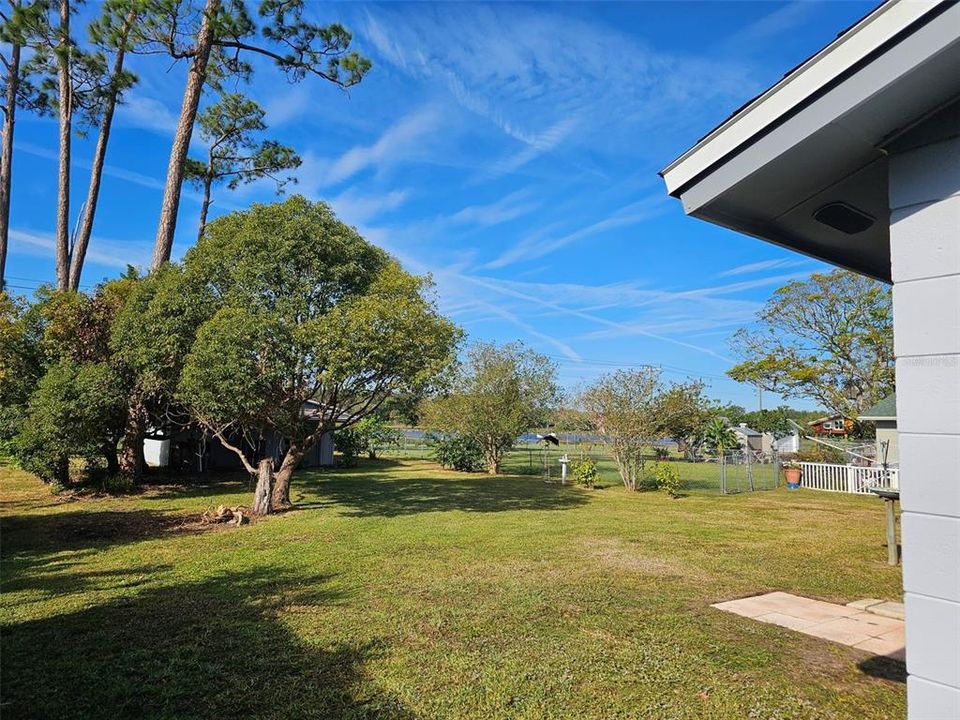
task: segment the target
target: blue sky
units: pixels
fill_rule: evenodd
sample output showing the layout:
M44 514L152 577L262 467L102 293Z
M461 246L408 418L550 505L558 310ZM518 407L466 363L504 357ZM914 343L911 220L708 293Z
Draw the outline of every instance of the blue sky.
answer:
M727 338L751 319L775 287L824 267L818 262L685 217L678 202L667 197L656 172L736 109L872 8L875 2L675 2L524 4L308 4L315 19L344 22L353 33L356 45L375 65L362 84L346 94L315 79L292 85L259 63L249 93L265 106L271 137L294 146L305 159L293 191L329 202L341 218L399 258L411 272L433 272L442 309L477 340L522 341L557 360L562 383L571 389L615 367L660 364L669 380L702 376L714 397L754 407L756 392L723 376L736 358ZM186 68L148 55L130 63L142 80L118 115L83 284L89 286L131 264L148 265L166 165ZM17 124L8 283L22 293L53 277L52 238L55 220L56 124L20 113ZM214 194L213 216L276 197L269 182ZM174 255L178 258L195 239L199 202L191 190L182 202ZM93 139L74 144L73 217L85 195Z

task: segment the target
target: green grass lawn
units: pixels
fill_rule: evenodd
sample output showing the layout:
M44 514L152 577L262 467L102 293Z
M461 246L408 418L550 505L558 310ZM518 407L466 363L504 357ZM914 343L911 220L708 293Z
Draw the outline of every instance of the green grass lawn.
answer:
M2 707L3 718L224 718L900 718L906 712L902 665L784 629L713 610L709 603L777 589L841 603L864 597L900 599L900 572L885 565L882 504L875 499L788 490L726 496L701 488L676 501L657 493L628 493L614 484L596 492L554 485L533 477L490 477L441 471L428 461L367 462L357 469L300 473L293 484L297 510L239 528L204 529L196 515L215 504L250 504L247 480L229 478L201 487L156 487L126 498L62 498L22 472L0 468L2 507Z

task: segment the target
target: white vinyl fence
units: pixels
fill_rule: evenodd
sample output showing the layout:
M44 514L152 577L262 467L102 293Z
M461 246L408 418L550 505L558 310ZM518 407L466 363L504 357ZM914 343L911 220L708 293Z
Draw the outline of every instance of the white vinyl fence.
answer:
M899 490L898 468L866 467L849 465L806 462L801 462L801 487L809 489L867 495L871 494L870 487L877 487Z

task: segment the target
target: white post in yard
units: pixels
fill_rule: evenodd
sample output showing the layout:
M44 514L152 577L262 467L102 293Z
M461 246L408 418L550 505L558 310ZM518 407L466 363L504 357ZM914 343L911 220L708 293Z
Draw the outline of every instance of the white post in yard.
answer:
M568 456L565 454L559 458L559 462L561 466L561 484L564 485L566 484L567 475L569 460Z

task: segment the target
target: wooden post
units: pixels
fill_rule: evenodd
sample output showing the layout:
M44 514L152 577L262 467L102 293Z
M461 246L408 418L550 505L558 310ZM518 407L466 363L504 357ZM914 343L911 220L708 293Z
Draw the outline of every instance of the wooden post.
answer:
M257 481L252 509L253 515L260 516L270 514L272 510L272 500L273 461L269 458L265 458L259 462Z
M898 563L898 550L896 538L896 529L895 500L891 498L884 498L885 509L886 513L886 528L888 555L888 564L895 567Z

